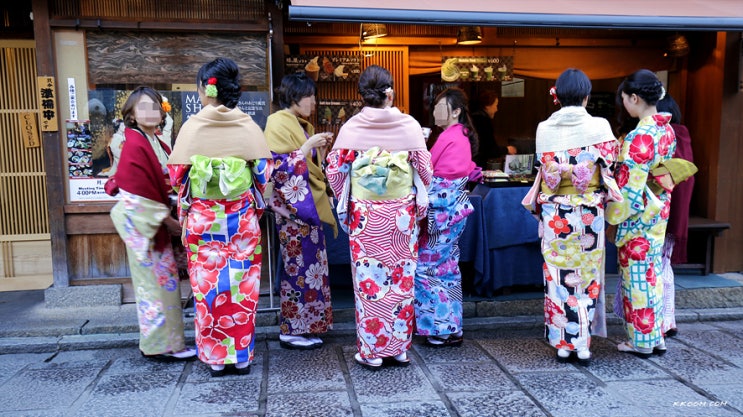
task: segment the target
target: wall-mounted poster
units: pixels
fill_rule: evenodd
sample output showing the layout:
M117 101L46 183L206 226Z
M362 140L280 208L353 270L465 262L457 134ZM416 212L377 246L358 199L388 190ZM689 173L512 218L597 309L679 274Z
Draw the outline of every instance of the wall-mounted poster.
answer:
M249 92L242 92L237 107L245 113L251 116L252 119L264 130L266 121L270 111L269 106L269 101L268 92L262 91L253 91ZM183 122L201 110L202 106L197 92L183 92L181 98L181 104L183 111Z
M443 82L473 82L496 81L511 81L513 78L513 56L489 57L446 57L442 57L441 76Z
M325 56L321 55L299 55L297 56L288 56L285 60L285 72L288 74L298 72L304 72L316 82L357 82L361 72L361 56L351 55Z
M347 120L354 115L360 112L363 106L363 102L359 100L353 101L325 100L320 100L318 104L317 117L319 126L340 126Z

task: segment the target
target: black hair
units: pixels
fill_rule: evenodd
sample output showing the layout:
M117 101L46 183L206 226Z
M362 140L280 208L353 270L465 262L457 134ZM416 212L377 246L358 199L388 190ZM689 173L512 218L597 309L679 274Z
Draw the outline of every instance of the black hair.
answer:
M447 88L438 95L434 101L436 105L440 100L445 99L451 110L461 109L457 121L464 126L464 132L467 136L469 140L471 148L471 156L474 158L478 151L479 147L479 140L468 110L468 99L464 91L458 88Z
M680 108L676 101L667 93L662 99L657 102L656 107L659 112L666 112L671 114L671 118L670 123L678 124L682 124L682 117Z
M622 83L622 92L628 95L635 94L643 100L647 105L651 106L656 105L658 101L662 98L664 90L662 83L652 71L645 69L641 69L628 76Z
M162 109L162 96L155 90L147 86L139 86L133 90L122 107L122 115L123 121L126 127L133 128L139 127L138 126L134 116L134 111L142 96L148 96L156 103L160 105L161 123L165 120L166 114Z
M358 85L360 94L366 106L381 108L387 97L386 89L393 87L393 80L390 72L381 66L371 65L364 70L360 77Z
M481 108L492 105L498 98L499 100L499 95L496 91L492 90L483 90L479 95L478 99L478 103Z
M239 101L241 93L241 88L239 80L239 70L237 64L233 61L227 58L218 58L200 67L197 76L196 83L199 88L205 88L210 78L216 78L217 97L216 98L217 102L231 109L235 107Z
M583 71L573 68L569 68L562 72L556 81L555 87L558 100L562 107L573 106L581 106L584 99L590 95L592 87L591 81Z
M282 109L286 109L290 107L294 104L298 104L303 98L316 95L317 90L316 85L313 80L304 73L299 72L284 76L278 89L277 93L279 104Z

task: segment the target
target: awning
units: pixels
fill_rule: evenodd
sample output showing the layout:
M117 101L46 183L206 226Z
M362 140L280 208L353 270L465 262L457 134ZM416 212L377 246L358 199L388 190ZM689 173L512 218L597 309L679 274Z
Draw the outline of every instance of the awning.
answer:
M290 20L324 22L370 22L445 25L466 25L520 27L554 27L675 30L743 31L743 1L739 0L525 0L510 1L478 0L459 1L443 0L408 1L393 0L292 0L288 10Z

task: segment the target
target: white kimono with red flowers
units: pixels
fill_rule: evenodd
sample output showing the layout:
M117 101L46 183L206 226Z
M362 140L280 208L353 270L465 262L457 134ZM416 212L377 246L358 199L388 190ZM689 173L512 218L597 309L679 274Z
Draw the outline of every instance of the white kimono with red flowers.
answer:
M671 114L660 113L641 119L636 128L627 135L622 142L615 177L624 197L623 201L609 204L606 211L607 221L618 224L616 240L621 274L621 298L628 337L635 347L652 349L664 340L661 330L663 306L663 286L658 279L662 266L662 251L670 208L671 194L664 190L656 194L647 184L654 180L651 171L673 156L676 145L675 133L669 124Z

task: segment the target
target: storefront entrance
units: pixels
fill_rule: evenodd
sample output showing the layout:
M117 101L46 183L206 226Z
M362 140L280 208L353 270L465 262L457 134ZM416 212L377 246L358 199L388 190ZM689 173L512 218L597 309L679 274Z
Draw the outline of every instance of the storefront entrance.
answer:
M0 291L6 291L47 288L52 282L52 266L46 186L46 174L43 159L43 150L39 125L40 109L38 98L35 44L33 40L0 40Z

